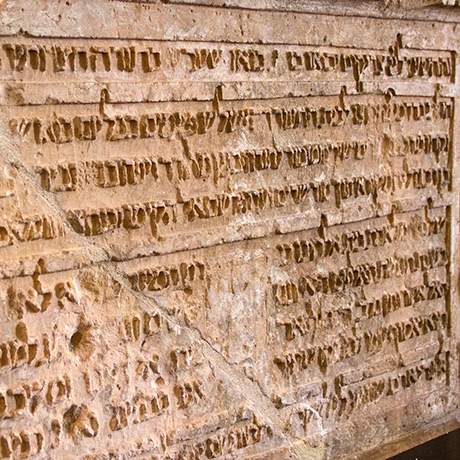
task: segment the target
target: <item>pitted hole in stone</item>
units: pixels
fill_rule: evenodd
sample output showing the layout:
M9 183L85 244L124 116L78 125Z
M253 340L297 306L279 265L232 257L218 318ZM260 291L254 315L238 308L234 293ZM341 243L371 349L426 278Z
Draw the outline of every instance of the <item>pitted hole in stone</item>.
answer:
M70 338L70 350L80 357L80 359L85 360L89 359L93 353L95 348L94 337L94 332L92 327L88 325L80 325Z
M77 330L72 336L70 341L71 343L71 347L72 349L76 349L81 343L83 339L83 335L82 331Z
M99 430L99 423L95 414L85 405L78 406L74 403L63 415L63 423L65 431L72 436L74 440L83 437L96 437Z

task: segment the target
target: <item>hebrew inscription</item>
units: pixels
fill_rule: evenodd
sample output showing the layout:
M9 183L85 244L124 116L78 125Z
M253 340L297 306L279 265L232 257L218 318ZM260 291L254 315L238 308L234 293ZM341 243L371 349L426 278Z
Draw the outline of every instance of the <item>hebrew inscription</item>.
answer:
M448 22L439 1L413 6L381 1L373 17L365 17L360 1L341 14L332 14L333 2L318 2L317 11L300 1L298 10L287 6L248 5L245 0L160 2L109 0L44 1L35 6L24 0L4 0L0 5L0 459L80 459L84 460L315 459L385 458L409 445L411 437L457 424L459 409L458 186L460 12L455 7ZM436 19L419 19L423 10Z

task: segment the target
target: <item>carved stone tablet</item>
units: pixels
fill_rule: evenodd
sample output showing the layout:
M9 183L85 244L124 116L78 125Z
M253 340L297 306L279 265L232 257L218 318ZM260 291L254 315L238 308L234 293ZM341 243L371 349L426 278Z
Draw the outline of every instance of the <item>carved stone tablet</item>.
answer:
M459 92L460 9L457 1L111 0L1 0L0 13L0 459L76 459L91 460L308 459L383 458L459 425L459 319L458 266L460 101Z

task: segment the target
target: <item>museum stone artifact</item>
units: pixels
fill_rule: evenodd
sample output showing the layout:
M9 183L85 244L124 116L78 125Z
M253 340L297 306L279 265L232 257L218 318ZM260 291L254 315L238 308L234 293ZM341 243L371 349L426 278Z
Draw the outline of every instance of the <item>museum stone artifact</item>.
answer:
M460 144L460 2L453 0L338 0L0 0L0 459L163 460L237 459L303 460L382 459L460 426L459 398L460 372L459 228Z

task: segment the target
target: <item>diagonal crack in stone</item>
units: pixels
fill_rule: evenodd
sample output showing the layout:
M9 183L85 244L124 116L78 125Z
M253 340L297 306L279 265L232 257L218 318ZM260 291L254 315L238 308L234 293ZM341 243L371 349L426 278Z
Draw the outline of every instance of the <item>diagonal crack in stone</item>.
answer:
M66 213L57 203L52 193L43 190L27 167L20 159L17 153L20 149L19 141L13 140L8 131L8 121L4 114L0 118L0 144L2 148L2 162L14 168L17 172L16 179L20 179L43 203L51 214L59 219L68 232L66 236L80 248L88 262L89 269L95 270L103 268L105 274L109 276L139 301L140 307L144 310L146 306L157 311L168 322L174 326L186 332L193 341L199 344L205 356L214 369L226 382L233 392L240 394L257 416L273 427L275 433L285 441L293 458L300 459L306 459L311 457L303 452L304 448L300 445L299 438L288 435L284 428L285 422L267 394L263 390L259 382L253 381L245 375L219 351L212 344L204 335L200 329L179 323L157 302L143 293L132 289L125 273L119 270L116 264L111 261L111 256L105 248L89 241L75 231L69 221ZM311 458L318 458L315 452Z

